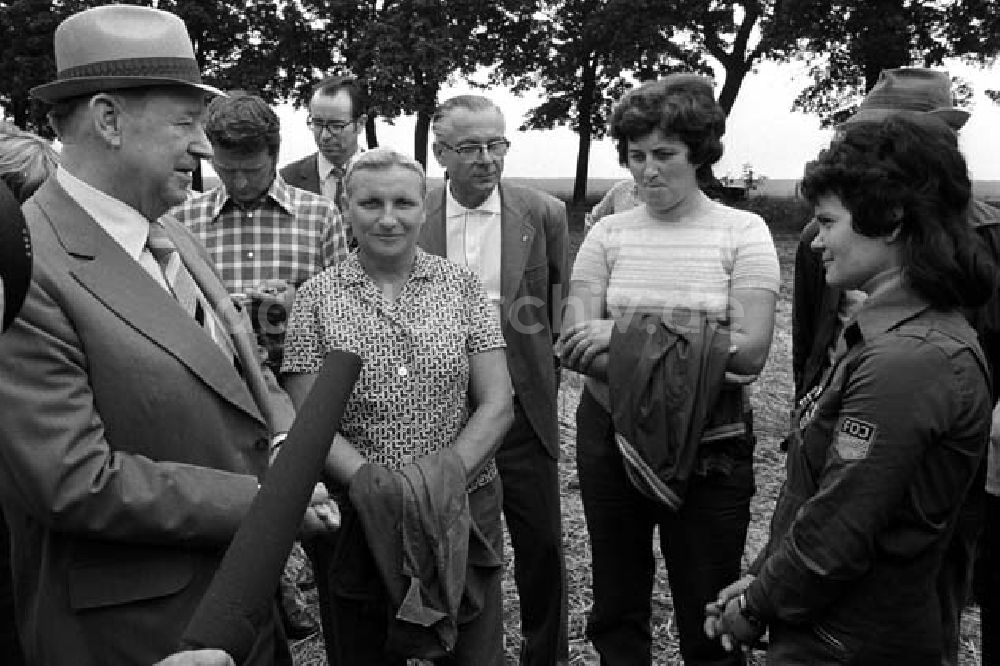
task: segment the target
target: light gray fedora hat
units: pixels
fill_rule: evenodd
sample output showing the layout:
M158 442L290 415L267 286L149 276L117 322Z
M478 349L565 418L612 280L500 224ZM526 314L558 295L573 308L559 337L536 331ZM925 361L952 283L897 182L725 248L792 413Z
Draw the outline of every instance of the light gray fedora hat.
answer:
M166 85L180 85L194 87L210 94L221 95L221 91L203 83L190 38L184 22L174 14L152 8L129 5L105 5L80 12L65 19L56 29L54 43L57 77L55 81L32 88L31 95L50 104L74 97L108 90Z

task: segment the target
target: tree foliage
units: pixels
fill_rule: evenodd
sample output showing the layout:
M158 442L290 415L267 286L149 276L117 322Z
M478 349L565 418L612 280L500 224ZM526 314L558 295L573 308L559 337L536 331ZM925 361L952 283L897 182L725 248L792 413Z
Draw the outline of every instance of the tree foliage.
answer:
M248 89L272 102L292 98L302 104L318 76L339 69L350 69L368 82L373 114L390 120L404 114L417 114L414 154L426 164L428 129L440 88L452 77L493 65L501 56L503 45L518 42L531 24L540 0L260 0L252 3L238 0L131 0L132 4L152 5L178 14L187 24L206 81L223 89ZM72 13L105 2L101 0L21 0L0 2L0 104L18 125L46 132L43 107L29 98L28 89L55 77L51 38L59 22ZM369 140L374 141L374 122L369 123Z
M785 53L794 42L784 26L788 19L789 5L781 0L707 0L693 1L677 0L671 11L675 24L694 48L710 56L726 72L718 97L720 104L728 114L732 109L745 78L760 61Z
M795 101L794 108L819 114L823 126L835 125L853 113L861 96L873 87L882 69L909 66L933 67L942 65L948 57L985 65L1000 51L1000 20L994 0L938 0L934 2L911 0L786 0L787 11L779 28L795 45L784 53L786 58L801 57L809 63L812 82ZM959 82L959 98L972 95L965 82Z
M272 102L287 97L298 82L311 78L312 70L310 45L316 41L316 30L296 4L277 0L265 0L251 3L233 0L135 0L124 3L153 6L176 13L185 21L206 81L221 88L239 88L253 91ZM80 0L70 1L16 0L12 2L0 2L0 105L18 126L49 134L44 118L45 106L30 98L28 92L32 87L53 80L56 74L53 52L53 35L59 23L74 12L107 3L101 0Z
M719 103L730 112L745 78L762 59L808 61L813 82L795 101L795 108L820 114L823 124L835 124L851 113L861 93L870 89L882 68L910 65L937 66L953 56L984 65L1000 52L1000 14L991 0L482 0L124 0L173 11L185 19L207 81L219 87L248 89L273 102L294 98L301 105L318 75L348 68L368 83L371 102L368 143L375 144L374 116L391 121L404 114L417 115L413 153L426 165L429 123L442 87L456 76L468 76L487 67L493 83L509 83L517 93L540 87L545 100L530 111L522 129L570 126L580 137L573 200L584 200L591 140L604 136L612 104L636 82L681 69L710 73L713 60L725 73L719 92ZM30 99L28 89L55 77L51 38L58 23L71 14L107 0L0 0L0 107L19 125L45 133L44 106ZM960 80L956 88L959 98L971 97L972 90ZM996 101L1000 92L986 91Z
M657 0L562 0L547 5L530 32L516 45L506 38L505 54L493 78L511 85L516 93L539 87L544 91L544 102L530 111L522 129L550 129L559 125L567 125L580 136L573 201L580 204L585 198L591 140L605 134L612 104L637 80L649 79L680 69L710 72L707 64L699 53L676 44L664 10L670 4Z
M417 118L414 141L414 156L426 165L429 124L442 86L455 74L470 74L482 67L490 67L500 58L502 41L496 35L506 34L511 40L524 33L538 4L537 0L497 0L486 2L475 0L319 0L305 4L326 23L332 65L347 67L367 82L372 113L390 120L404 114L414 114Z
M300 82L312 77L312 44L319 38L318 31L296 3L277 0L257 0L253 3L233 0L147 0L140 4L155 4L158 8L175 13L185 21L206 81L222 89L244 89L259 95L269 102L286 99Z
M50 81L55 77L52 38L56 27L65 17L89 6L86 2L54 2L47 0L15 0L11 2L0 2L0 107L20 127L50 134L45 119L45 106L30 97L29 91L32 87Z
M678 69L711 73L712 60L725 72L718 95L721 107L730 112L746 77L760 60L786 52L792 43L787 31L780 29L786 8L781 0L563 0L548 4L546 18L536 32L536 47L521 54L514 50L501 67L502 79L522 90L538 85L547 93L546 101L530 113L526 127L545 128L566 124L581 136L573 201L580 202L584 199L590 141L603 135L612 103L637 80L653 78Z

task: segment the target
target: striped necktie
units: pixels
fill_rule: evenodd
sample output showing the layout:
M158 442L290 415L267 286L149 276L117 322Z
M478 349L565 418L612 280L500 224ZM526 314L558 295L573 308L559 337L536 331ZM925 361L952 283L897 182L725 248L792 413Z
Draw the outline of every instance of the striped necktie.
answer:
M149 225L149 233L146 245L150 252L161 268L167 284L181 308L199 324L223 353L239 368L239 362L233 342L218 316L206 301L200 289L181 259L175 245L160 222L154 222Z
M343 193L343 189L344 185L343 180L346 172L345 168L335 167L331 170L331 176L336 178L335 199L335 203L339 210L341 206L341 200Z
M343 193L343 178L346 172L346 169L336 166L332 166L321 186L322 194L332 200L338 209L341 207L341 196Z
M336 207L341 214L342 218L344 213L341 200L344 193L344 178L347 169L343 167L333 166L328 174L325 185L323 188L325 196L332 196ZM357 246L357 240L354 238L351 226L345 219L343 223L343 228L347 243L348 249L354 250Z

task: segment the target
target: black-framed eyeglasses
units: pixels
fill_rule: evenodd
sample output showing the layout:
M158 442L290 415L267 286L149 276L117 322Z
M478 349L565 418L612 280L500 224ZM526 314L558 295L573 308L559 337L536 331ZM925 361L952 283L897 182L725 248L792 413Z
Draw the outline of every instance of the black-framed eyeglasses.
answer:
M471 160L477 158L484 151L488 156L495 157L502 157L506 155L511 145L509 139L503 138L489 141L485 143L471 142L462 143L456 146L452 146L444 142L438 141L442 146L456 153L462 158Z
M307 125L314 131L320 133L325 130L333 134L338 134L343 132L352 126L356 124L357 120L353 120L348 122L336 121L330 121L321 119L317 119L309 116L306 121Z

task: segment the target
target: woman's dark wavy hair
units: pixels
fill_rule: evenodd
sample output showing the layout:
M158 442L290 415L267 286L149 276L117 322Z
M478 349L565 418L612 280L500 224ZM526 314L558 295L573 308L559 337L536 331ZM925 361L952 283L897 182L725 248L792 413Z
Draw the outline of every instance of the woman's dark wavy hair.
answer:
M852 227L857 233L869 237L886 236L898 228L897 242L902 243L903 271L911 286L934 307L976 306L985 303L995 291L997 267L967 220L971 201L971 184L965 160L959 150L955 132L938 120L915 115L896 115L879 122L861 123L848 126L843 135L806 166L799 192L812 204L825 195L837 196L852 216Z
M645 83L625 95L613 110L611 120L611 136L615 140L619 159L622 166L628 167L628 142L637 140L658 129L665 135L677 137L689 148L689 162L698 166L697 174L700 182L711 177L711 166L719 160L723 153L721 138L725 134L726 114L716 100L710 79L693 73L677 73L658 80Z

